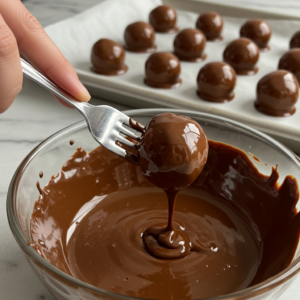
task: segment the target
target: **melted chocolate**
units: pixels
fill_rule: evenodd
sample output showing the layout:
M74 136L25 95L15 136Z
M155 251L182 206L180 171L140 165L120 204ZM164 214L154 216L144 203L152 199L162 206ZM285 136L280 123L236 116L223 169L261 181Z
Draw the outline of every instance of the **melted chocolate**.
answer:
M112 40L106 39L101 39L93 45L91 56L91 60L93 65L92 70L96 73L109 76L116 75L121 75L125 73L129 68L124 64L125 58L125 52L122 46L116 42Z
M297 80L294 75L287 71L283 70L279 70L270 73L266 75L258 82L257 89L257 99L255 103L255 107L261 112L268 115L279 117L285 117L294 114L296 110L294 106L298 100L299 88Z
M197 20L196 24L196 28L203 32L206 37L207 40L217 42L223 40L222 33L223 25L223 21L220 15L214 12L206 12L208 13L201 14Z
M188 236L193 245L189 253L185 258L173 259L158 259L149 254L145 248L142 236L147 228L151 228L157 224L168 225L167 218L168 205L163 191L153 186L142 174L140 168L118 157L100 146L88 154L81 148L67 161L56 177L52 177L34 206L31 223L32 246L47 260L54 266L66 273L88 283L106 290L133 297L156 299L196 299L214 297L227 294L261 282L280 272L290 264L298 244L300 220L295 208L299 197L297 182L292 176L287 176L280 187L277 182L278 172L274 167L270 176L260 174L245 153L236 148L221 143L209 141L209 152L206 166L193 184L179 193L173 218L173 225L182 234Z
M39 177L42 178L43 178L43 172L41 170L39 173Z
M206 43L206 39L202 32L196 29L191 28L187 28L179 32L176 36L174 43L174 53L180 60L192 62L201 62L206 58L206 54L203 54Z
M243 37L251 39L260 49L262 51L269 51L270 49L268 43L271 37L272 32L270 27L267 22L257 19L251 19L253 20L249 20L244 23L240 30L240 36Z
M179 87L183 81L179 78L181 70L180 62L177 57L172 54L168 52L157 52L150 55L146 62L145 67L145 75L146 73L145 83L150 86L156 88L163 88L167 89Z
M172 7L165 5L161 5L152 10L149 15L149 23L152 25L156 32L163 33L173 33L178 31L178 27L176 25L177 20L177 16L176 12L173 7Z
M211 62L202 67L199 72L197 79L198 88L197 93L201 99L213 102L228 102L234 98L234 94L233 90L235 86L236 82L236 76L235 72L230 65L223 62Z
M149 24L148 23L139 21L131 24L127 26L124 33L125 45L126 50L134 52L153 52L155 51L157 47L155 44L155 33L153 27Z
M258 67L255 66L258 61L259 57L259 50L255 43L250 40L246 38L240 38L235 40L228 44L223 53L223 60L234 68L236 74L241 75L255 75L258 71Z
M72 138L69 143L70 143L71 146L74 145L74 140Z
M292 37L290 41L290 46L291 50L293 48L300 48L300 31L297 31Z
M281 69L286 70L294 74L298 81L299 84L300 82L300 49L296 48L297 49L292 49L286 52L281 58L279 62L278 69Z

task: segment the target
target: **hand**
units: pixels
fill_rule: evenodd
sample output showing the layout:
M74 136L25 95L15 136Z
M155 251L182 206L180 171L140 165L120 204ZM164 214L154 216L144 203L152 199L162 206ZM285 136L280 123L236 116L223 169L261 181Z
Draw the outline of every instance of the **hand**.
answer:
M49 37L34 16L29 13L22 3L18 0L0 0L0 114L8 109L22 88L23 76L20 61L20 53L38 70L53 81L64 90L68 92L79 100L86 102L91 98L88 92L79 80L77 75L71 64L67 60ZM61 103L65 105L63 101L58 99Z

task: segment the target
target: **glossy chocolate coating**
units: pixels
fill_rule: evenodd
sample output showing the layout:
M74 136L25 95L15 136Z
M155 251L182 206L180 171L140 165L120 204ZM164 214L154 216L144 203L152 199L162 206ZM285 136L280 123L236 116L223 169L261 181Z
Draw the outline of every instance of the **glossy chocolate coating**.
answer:
M300 30L296 32L292 37L290 41L290 49L295 48L300 48Z
M206 43L206 39L202 32L196 29L188 28L179 32L176 36L174 42L174 53L180 60L194 62L201 62L206 58L206 54L203 54Z
M279 62L278 69L286 70L294 74L297 79L299 84L300 84L300 49L296 48L288 51L281 57Z
M255 107L261 112L268 115L279 117L285 117L294 114L296 110L294 106L298 99L299 90L299 86L297 80L293 74L287 71L283 70L279 70L270 73L261 78L257 85L257 99L255 103Z
M257 19L252 19L254 20L249 20L244 23L240 30L240 36L243 37L251 39L260 49L262 51L267 51L271 48L267 45L271 37L272 32L270 27L267 22Z
M222 62L212 62L207 64L201 68L198 74L197 81L198 87L197 94L201 99L213 102L228 102L234 98L234 94L233 90L235 86L236 82L236 76L235 72L231 66L226 63Z
M214 12L206 12L208 13L201 14L197 20L196 24L196 28L202 31L206 37L207 40L217 42L222 40L223 38L221 34L222 34L223 25L223 21L220 15Z
M176 12L173 7L172 7L165 5L161 5L152 10L149 15L149 22L153 27L156 32L163 33L173 33L177 31L178 31L178 27L176 25L177 20L177 16Z
M179 87L182 81L179 77L181 71L180 62L177 57L172 54L168 52L158 52L150 55L146 62L145 67L145 76L146 74L145 83L148 85L155 88L164 88L166 89Z
M165 190L177 190L182 189L190 185L200 174L206 162L208 151L208 145L206 136L203 130L199 124L193 120L187 117L178 115L171 113L165 113L153 117L146 126L145 131L142 135L140 147L139 163L142 172L147 179L156 186Z
M258 67L255 66L258 61L259 57L259 50L255 43L250 40L246 38L240 38L235 40L228 44L223 53L223 60L234 68L236 74L241 75L255 75L258 71Z
M139 21L128 25L125 30L124 34L125 46L126 50L134 52L154 52L157 48L155 44L155 33L153 27L149 24L148 23Z
M91 54L91 61L93 65L92 70L96 73L104 75L122 75L127 71L128 67L124 64L125 58L125 52L122 46L116 42L112 40L108 39L101 39L96 42L93 46Z
M88 154L79 147L73 156L67 160L56 178L51 178L34 205L30 226L32 241L31 246L53 266L73 277L107 291L138 298L174 300L191 299L205 299L228 294L262 282L284 270L292 261L299 241L300 216L295 208L299 198L299 193L296 179L290 175L285 178L281 186L277 182L279 175L275 169L270 170L270 176L262 175L243 151L226 144L209 141L209 150L207 163L201 174L191 186L179 193L175 209L173 225L177 230L186 234L191 242L191 249L187 257L176 259L158 259L149 254L145 249L142 236L146 229L157 224L162 227L167 225L168 203L164 192L151 184L142 174L140 168L117 156L100 146ZM207 251L202 247L208 247L216 245L218 251Z

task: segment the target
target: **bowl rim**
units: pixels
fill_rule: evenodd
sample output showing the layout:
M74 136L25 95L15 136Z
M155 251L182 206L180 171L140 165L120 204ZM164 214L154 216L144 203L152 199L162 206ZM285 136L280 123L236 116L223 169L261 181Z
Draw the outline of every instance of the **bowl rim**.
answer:
M17 190L19 183L26 168L34 157L51 142L67 131L79 129L87 126L85 120L81 120L58 131L44 140L29 153L20 164L13 176L10 183L7 195L6 207L8 220L10 228L16 240L20 247L29 258L42 267L53 273L64 281L69 281L79 287L98 293L104 294L108 296L119 298L145 300L144 298L132 297L108 291L91 285L73 277L56 268L34 250L29 244L22 232L21 227L14 213L15 208L14 205L17 194ZM186 114L222 122L226 123L227 125L234 126L252 133L266 140L283 152L290 158L295 161L296 165L300 168L300 160L294 153L285 146L268 135L241 123L225 118L211 114L194 111L178 109L171 109L157 108L155 109L136 109L123 111L123 113L129 115L139 115L153 113L157 114L165 112L169 112L186 115ZM286 268L276 275L271 277L260 283L239 291L228 294L206 299L207 300L220 300L247 299L264 293L271 290L295 276L300 270L300 256Z

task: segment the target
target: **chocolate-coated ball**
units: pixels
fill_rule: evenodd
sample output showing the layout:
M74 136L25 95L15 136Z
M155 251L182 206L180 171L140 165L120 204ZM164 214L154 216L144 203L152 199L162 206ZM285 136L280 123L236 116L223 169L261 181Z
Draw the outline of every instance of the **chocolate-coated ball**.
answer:
M178 31L178 27L176 25L177 20L177 16L176 12L173 7L165 5L161 5L152 10L149 15L149 23L152 25L156 32L163 33L173 33L177 31Z
M213 41L217 42L222 40L223 39L222 34L223 25L223 21L220 15L214 12L206 12L208 13L201 14L197 20L196 24L196 28L203 32L203 33L208 41Z
M147 179L156 186L165 190L177 190L188 187L198 177L205 165L208 153L208 142L205 134L201 126L195 121L187 117L170 113L165 113L153 117L146 126L145 131L142 135L139 151L139 164L142 172Z
M294 74L297 79L299 84L300 84L300 49L296 48L288 51L281 57L279 62L278 69L286 70Z
M181 69L180 62L177 57L172 54L168 52L157 52L150 55L146 62L145 67L145 75L146 73L145 83L151 87L168 89L169 88L175 88L180 86L182 81L181 82L180 75Z
M290 49L295 48L300 48L300 30L296 32L292 37L290 41Z
M256 109L265 114L272 116L281 117L285 117L294 114L295 110L295 104L298 100L299 88L297 80L293 74L287 71L283 70L279 70L270 73L266 75L258 82L257 87L257 99L255 103Z
M259 57L259 50L255 43L250 40L246 38L240 38L235 40L228 44L223 53L223 60L234 68L236 74L241 75L255 75L258 71L258 67L255 66L258 61Z
M243 37L251 39L260 49L262 51L267 51L271 48L267 45L271 37L272 32L270 27L267 22L257 19L252 19L254 20L249 20L245 22L242 26L240 30L240 36Z
M127 71L128 67L124 64L125 58L125 52L122 46L116 42L112 40L108 39L101 39L96 42L93 46L91 53L92 71L99 74L106 75L122 75Z
M226 63L222 62L211 62L208 63L200 69L197 79L198 88L197 93L201 99L213 102L228 102L234 98L234 92L233 92L236 82L236 76L235 72L231 66Z
M134 52L153 52L156 50L155 39L155 33L153 27L149 24L148 23L139 21L131 24L127 26L124 33L125 45L126 50Z
M192 62L201 62L206 58L206 54L203 53L205 48L206 43L206 39L202 32L196 29L191 28L187 28L179 32L176 36L174 42L174 53L180 60Z

